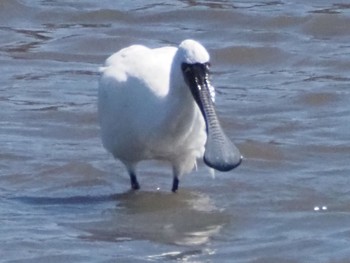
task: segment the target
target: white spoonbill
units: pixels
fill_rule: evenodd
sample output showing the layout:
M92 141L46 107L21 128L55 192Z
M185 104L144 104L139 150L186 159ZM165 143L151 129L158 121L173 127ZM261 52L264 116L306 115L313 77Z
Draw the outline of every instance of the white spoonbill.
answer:
M242 157L239 151L227 137L221 127L214 106L215 91L209 80L209 54L201 44L193 40L185 40L177 47L166 47L151 49L141 45L135 45L125 48L110 56L100 70L102 74L99 82L98 107L102 141L105 148L110 152L126 166L130 177L132 190L140 188L136 175L136 167L139 162L145 160L162 160L167 161L173 166L173 178L172 191L177 192L180 177L193 169L197 158L202 158L208 166L220 171L228 171L238 166L242 162Z

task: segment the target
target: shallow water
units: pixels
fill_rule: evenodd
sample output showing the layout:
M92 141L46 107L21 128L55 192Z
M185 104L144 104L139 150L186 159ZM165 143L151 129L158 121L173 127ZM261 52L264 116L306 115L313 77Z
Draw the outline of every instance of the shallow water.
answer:
M350 153L349 136L350 4L327 0L317 1L146 1L97 1L1 0L0 5L0 103L2 111L0 115L0 253L2 262L272 262L347 262L350 255L350 197L348 182ZM212 82L217 88L217 108L224 128L245 156L244 164L230 173L215 173L215 178L203 167L182 179L179 194L170 194L171 170L165 165L152 162L141 164L139 178L142 190L136 193L129 192L129 181L125 171L101 146L96 115L96 101L98 68L110 54L125 46L136 43L154 47L177 44L185 38L193 38L202 42L211 53L213 76Z

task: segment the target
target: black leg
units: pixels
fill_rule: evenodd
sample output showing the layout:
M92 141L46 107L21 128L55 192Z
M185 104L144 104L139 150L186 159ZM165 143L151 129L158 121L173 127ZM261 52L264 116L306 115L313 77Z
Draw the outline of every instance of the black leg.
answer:
M178 177L174 176L173 181L172 192L174 192L174 193L178 190L179 182L179 181Z
M130 175L131 187L133 190L137 190L140 189L140 185L139 184L135 173L133 172L131 172Z

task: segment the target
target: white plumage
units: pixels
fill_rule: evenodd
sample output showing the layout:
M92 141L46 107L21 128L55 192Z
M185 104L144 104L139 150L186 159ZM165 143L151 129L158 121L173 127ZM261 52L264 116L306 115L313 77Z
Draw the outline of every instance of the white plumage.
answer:
M106 61L104 67L100 68L102 74L99 82L98 107L102 141L104 146L117 159L124 163L130 175L132 188L139 189L139 184L136 178L136 166L139 161L152 159L168 161L172 165L174 174L173 191L177 190L179 178L192 170L196 163L196 158L203 158L207 136L205 119L195 100L184 75L184 65L203 64L209 62L209 54L201 44L192 40L184 40L178 48L167 47L152 49L139 45L134 45L123 49L109 57ZM214 99L214 89L207 80L209 91Z

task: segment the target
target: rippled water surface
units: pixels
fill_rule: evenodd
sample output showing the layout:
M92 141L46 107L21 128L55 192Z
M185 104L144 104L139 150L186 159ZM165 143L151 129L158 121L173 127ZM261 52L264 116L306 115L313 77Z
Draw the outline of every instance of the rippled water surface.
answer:
M169 1L143 1L1 0L0 5L0 144L0 248L1 262L287 262L350 262L350 192L349 188L350 122L349 94L350 90L350 4L345 1L318 0L308 1ZM153 47L177 44L187 38L197 39L207 47L212 57L213 83L217 89L217 108L224 128L246 157L240 168L227 173L216 173L215 178L203 167L182 179L178 195L170 193L171 171L167 165L150 162L141 164L139 175L142 190L136 193L129 192L129 180L124 168L103 149L100 141L96 113L98 68L110 54L128 45L137 43Z

